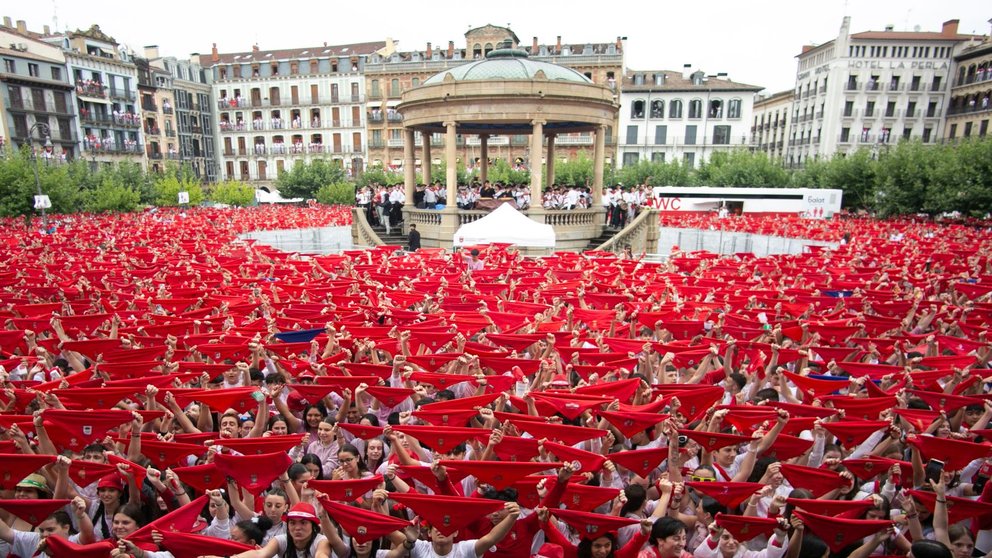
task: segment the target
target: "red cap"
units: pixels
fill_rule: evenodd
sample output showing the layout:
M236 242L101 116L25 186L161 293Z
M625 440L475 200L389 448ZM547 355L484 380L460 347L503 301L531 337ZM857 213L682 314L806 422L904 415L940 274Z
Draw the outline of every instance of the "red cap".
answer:
M543 471L560 467L562 463L492 461L458 460L441 460L440 464L463 474L474 476L479 484L488 484L499 490L509 487L515 482L529 475Z
M780 471L792 486L804 488L812 492L814 496L819 497L835 489L851 486L851 481L844 477L839 473L829 469L816 468L785 463L780 463Z
M97 485L97 489L111 488L123 492L126 486L124 479L118 472L115 472L100 478Z
M356 507L342 504L323 498L320 503L330 516L358 543L364 543L403 529L411 524L407 521Z
M441 533L446 536L474 522L480 517L496 512L504 508L504 501L498 500L437 495L427 495L412 493L392 493L391 498L413 510L424 520Z
M687 482L686 485L697 491L713 498L730 509L736 508L753 494L760 491L763 487L761 483L741 482Z
M322 493L326 494L329 499L336 501L349 502L353 502L363 498L365 494L379 486L383 481L382 475L377 475L367 478L343 480L311 480L307 482L307 487Z
M615 453L609 455L610 460L615 464L620 466L638 475L643 478L647 478L650 473L659 466L668 457L668 448L652 448L648 449L623 451Z
M63 507L69 504L72 500L54 499L4 499L0 501L0 508L12 514L36 527L53 513Z
M312 504L301 502L296 504L286 513L285 520L288 521L293 519L309 521L315 525L319 525L320 521Z
M745 542L761 535L768 537L772 535L775 529L779 527L779 522L777 518L749 516L730 515L721 513L715 514L715 521L718 526L728 531L740 542Z
M855 421L823 422L822 426L837 438L840 445L850 450L861 444L865 441L873 434L890 426L889 421Z
M893 525L892 521L886 520L859 520L836 518L814 514L795 509L793 513L802 520L806 528L823 539L833 553L839 552L850 545L861 542L864 538L886 529Z
M615 533L622 527L639 523L638 519L606 515L574 510L555 509L551 510L553 515L572 526L581 537L585 539L594 540L608 533Z
M214 463L222 474L232 477L243 488L256 495L270 486L272 482L288 469L293 461L285 451L268 454L244 456L227 455L220 453L215 454Z

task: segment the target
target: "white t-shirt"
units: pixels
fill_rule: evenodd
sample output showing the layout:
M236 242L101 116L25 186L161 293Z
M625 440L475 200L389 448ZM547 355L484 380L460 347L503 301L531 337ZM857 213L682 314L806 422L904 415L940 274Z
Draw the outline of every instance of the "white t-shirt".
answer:
M47 554L41 552L35 557L36 551L41 539L40 534L35 532L13 530L13 535L14 539L7 556L21 558L47 558ZM71 535L68 539L71 542L79 544L79 535Z
M287 548L288 535L282 534L274 537L278 544L279 550L279 556L284 556ZM317 534L309 549L309 556L312 557L316 555L317 548L321 541L326 540L325 536L321 534ZM300 551L297 549L297 555L300 556Z
M432 543L428 541L418 540L410 552L410 558L481 558L475 552L474 548L477 540L468 540L454 543L449 553L445 555L440 555L435 552ZM387 550L379 550L376 555L376 558L385 558L388 552Z

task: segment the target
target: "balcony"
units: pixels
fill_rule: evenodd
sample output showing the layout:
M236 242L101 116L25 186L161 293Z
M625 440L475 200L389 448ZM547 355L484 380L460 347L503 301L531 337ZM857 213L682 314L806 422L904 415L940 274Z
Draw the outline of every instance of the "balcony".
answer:
M248 131L249 127L243 123L233 123L221 121L219 125L221 132L241 132Z
M378 101L382 99L382 94L380 90L372 90L368 95L368 99L371 100Z
M165 131L165 135L168 137L176 137L176 130L167 128Z
M201 111L201 107L199 103L193 103L189 109L191 111L195 112L199 112Z
M129 91L110 89L110 97L115 99L122 100L128 102L133 102L137 99L134 93Z
M983 99L983 103L978 103L954 107L950 108L947 112L948 116L953 115L976 113L984 112L992 110L992 106L987 99Z
M403 118L401 114L397 112L393 112L391 113L387 113L387 121L390 122L402 122Z
M943 84L941 83L932 83L930 89L931 92L939 92L943 91Z
M307 152L312 154L315 153L325 153L325 146L322 144L311 144L307 146Z
M391 148L400 148L404 146L404 141L402 138L394 139L392 138L388 140L387 146Z
M166 159L171 160L177 160L181 159L179 154L174 152L171 152L166 154Z
M166 106L164 104L162 110L163 114L170 115L174 114L174 109L170 106Z
M870 81L866 84L865 91L871 93L877 93L881 91L881 88L879 83L875 81Z
M140 119L137 115L130 113L123 113L113 117L113 122L116 126L136 129L141 127Z
M80 110L80 121L84 124L89 124L99 126L109 126L112 121L112 117L109 115L91 112L84 110Z
M236 152L232 149L224 149L223 152L223 156L228 157L234 157Z
M94 153L119 154L131 155L132 154L142 154L144 151L144 147L136 142L127 142L122 145L118 144L107 139L102 140L98 139L94 140L90 139L84 139L83 144L84 150Z
M860 88L857 82L848 82L845 88L846 91L856 91Z
M927 112L926 110L925 118L940 118L940 111L939 111L935 109L930 109L928 108Z
M889 110L887 109L884 114L882 118L889 119L893 119L901 117L902 113L902 110L893 109Z
M273 155L285 155L290 151L286 144L282 143L276 143L269 147L269 153Z
M875 112L874 107L869 107L865 109L863 117L867 119L868 118L873 118Z
M368 114L368 121L371 123L381 123L385 120L383 114L379 111L374 111Z
M201 126L197 125L191 125L190 127L191 133L197 134L201 134L203 133L203 129Z
M888 84L887 91L894 92L904 91L907 85L903 83L897 83L893 82Z
M163 154L159 151L149 151L148 156L149 159L154 160L159 160L163 159Z
M98 82L85 81L81 83L77 83L76 88L77 95L94 98L99 98L103 99L107 98L107 87Z
M141 104L142 111L157 112L158 108L156 104L151 101L143 100Z
M352 94L350 97L352 103L360 103L364 102L364 100L361 95L356 94Z
M146 134L158 136L162 134L160 128L156 127L145 126L144 131Z
M838 138L838 143L841 144L848 144L852 143L851 138L851 136L849 135L845 137L844 135L840 135Z
M242 108L249 108L250 105L248 99L242 98L223 98L217 101L218 109L223 110Z
M383 148L386 146L386 142L384 140L380 139L372 139L369 143L369 147L372 148Z

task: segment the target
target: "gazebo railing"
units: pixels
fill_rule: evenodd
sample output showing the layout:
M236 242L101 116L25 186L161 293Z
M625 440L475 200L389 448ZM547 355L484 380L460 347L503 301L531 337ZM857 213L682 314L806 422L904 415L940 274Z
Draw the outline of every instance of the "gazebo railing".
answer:
M596 249L599 250L620 253L626 245L631 246L632 252L636 254L643 252L653 252L657 250L658 220L658 214L656 210L643 208L636 218L615 235ZM654 234L652 235L652 226Z
M354 226L352 228L354 238L352 242L356 245L373 246L382 246L385 244L375 231L373 230L366 217L365 213L361 208L353 207L352 214Z

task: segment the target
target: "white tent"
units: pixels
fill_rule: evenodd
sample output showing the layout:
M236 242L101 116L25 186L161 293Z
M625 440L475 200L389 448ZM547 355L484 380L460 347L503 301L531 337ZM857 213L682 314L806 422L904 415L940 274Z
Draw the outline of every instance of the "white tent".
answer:
M554 229L551 225L541 224L524 215L514 208L511 203L504 203L485 217L464 225L457 230L454 236L453 245L457 246L497 243L506 243L524 247L539 247L554 248L556 243L556 235Z

